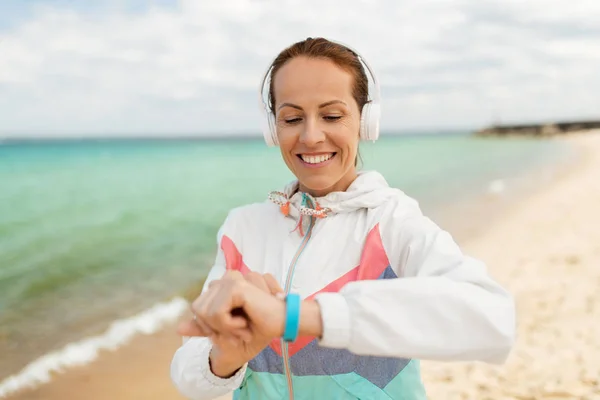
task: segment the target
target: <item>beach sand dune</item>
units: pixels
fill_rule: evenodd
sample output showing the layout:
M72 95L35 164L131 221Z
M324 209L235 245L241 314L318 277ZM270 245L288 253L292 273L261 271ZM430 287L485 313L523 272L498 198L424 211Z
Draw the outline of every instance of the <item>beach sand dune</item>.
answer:
M518 312L518 337L514 351L504 366L491 366L479 363L449 364L423 361L424 380L431 399L495 399L600 399L600 131L560 138L583 149L581 160L552 183L510 208L503 217L478 236L462 244L465 251L487 262L491 273L515 295ZM115 353L105 353L92 364L57 375L51 383L14 395L11 399L75 400L119 399L181 399L169 380L169 366L172 355L181 342L174 332L173 326L155 335L140 337Z

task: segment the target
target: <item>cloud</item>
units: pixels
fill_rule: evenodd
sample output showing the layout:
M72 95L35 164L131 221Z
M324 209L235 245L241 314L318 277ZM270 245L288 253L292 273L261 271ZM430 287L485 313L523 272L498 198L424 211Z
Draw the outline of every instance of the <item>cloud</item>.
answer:
M259 80L272 58L285 46L309 36L324 36L339 40L359 50L378 72L384 98L382 127L389 130L422 127L475 127L499 119L506 121L550 120L564 118L599 117L600 67L600 4L597 0L455 1L350 1L335 4L306 1L239 0L208 2L194 0L142 2L111 1L101 4L61 1L25 10L14 1L7 11L19 16L18 22L0 30L0 133L9 134L77 135L110 133L146 134L215 133L227 131L258 132L261 122L257 104Z

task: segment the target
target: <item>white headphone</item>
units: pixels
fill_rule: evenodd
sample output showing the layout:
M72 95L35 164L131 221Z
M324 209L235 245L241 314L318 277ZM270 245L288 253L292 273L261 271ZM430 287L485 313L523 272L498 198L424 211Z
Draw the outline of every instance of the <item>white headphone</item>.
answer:
M365 140L376 141L379 136L379 123L381 112L381 101L379 83L372 69L363 57L357 52L351 48L338 42L330 41L345 47L353 52L366 68L372 79L374 87L374 95L370 101L364 104L361 112L360 131L360 136L361 140ZM268 146L274 146L278 145L275 118L269 108L268 100L265 100L264 91L266 83L270 78L270 74L272 67L272 62L264 75L260 85L259 100L259 106L264 116L263 131L264 138Z

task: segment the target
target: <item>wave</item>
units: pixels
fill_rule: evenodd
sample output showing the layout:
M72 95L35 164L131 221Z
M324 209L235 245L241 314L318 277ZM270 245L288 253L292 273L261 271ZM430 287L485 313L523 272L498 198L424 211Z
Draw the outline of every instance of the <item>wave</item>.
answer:
M506 188L506 183L503 179L498 179L493 181L489 182L488 187L488 193L493 194L500 194L504 192Z
M104 350L113 351L126 344L137 334L153 334L166 324L176 321L189 307L189 303L185 299L177 297L168 302L160 303L132 317L113 321L109 327L103 334L91 337L69 344L57 351L49 353L35 360L26 366L18 373L7 378L0 382L0 398L26 388L30 389L50 381L52 372L61 372L70 367L81 366L92 362L98 357L99 351Z

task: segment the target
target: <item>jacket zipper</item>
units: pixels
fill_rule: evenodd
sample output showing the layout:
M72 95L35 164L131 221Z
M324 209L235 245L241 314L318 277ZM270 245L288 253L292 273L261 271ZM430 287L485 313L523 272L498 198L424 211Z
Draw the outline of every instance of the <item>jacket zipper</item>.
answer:
M288 294L290 290L294 272L296 265L301 254L311 237L311 233L315 222L315 217L310 216L310 223L301 243L296 252L289 267L285 287L285 293ZM281 343L284 370L287 382L289 397L290 400L294 400L293 386L291 370L289 359L288 345L282 338Z

